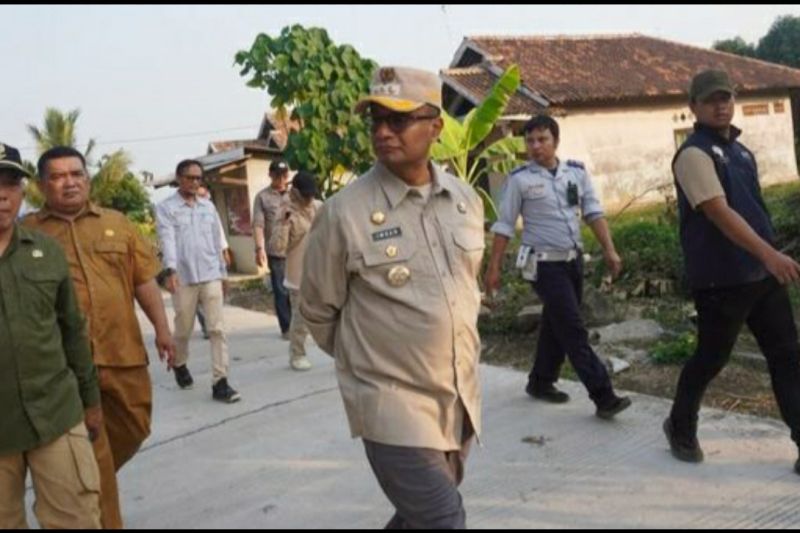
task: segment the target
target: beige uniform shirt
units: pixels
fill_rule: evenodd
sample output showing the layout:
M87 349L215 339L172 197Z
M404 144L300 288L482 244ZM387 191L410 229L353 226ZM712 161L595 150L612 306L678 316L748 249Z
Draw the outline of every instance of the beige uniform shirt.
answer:
M281 193L269 186L259 192L254 200L253 215L253 225L254 231L262 231L264 236L264 240L267 256L284 257L286 253L280 253L270 247L270 239L279 214L283 207L289 204L289 194L288 190L283 193Z
M720 196L726 196L715 169L713 161L709 155L696 147L689 147L682 151L674 163L673 170L679 185L686 196L693 209L704 202Z
M284 286L289 289L299 290L301 284L303 260L308 240L307 236L314 219L322 204L320 200L313 200L308 206L304 207L292 201L281 209L270 239L270 246L277 254L286 256L286 265L284 281Z
M309 330L321 348L335 357L337 375L352 435L385 444L446 450L460 450L465 415L478 435L480 431L480 391L478 372L480 345L477 326L480 298L477 280L484 248L483 203L468 184L438 169L428 200L378 163L371 170L327 201L313 224L305 257L300 310Z

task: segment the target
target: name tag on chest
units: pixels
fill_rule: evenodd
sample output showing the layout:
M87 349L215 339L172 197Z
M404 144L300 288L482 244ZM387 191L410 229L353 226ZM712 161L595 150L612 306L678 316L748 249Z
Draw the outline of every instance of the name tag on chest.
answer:
M528 186L528 193L531 198L543 198L546 194L546 184L542 183L539 183Z
M375 242L401 236L402 232L400 227L392 228L372 233L372 238L373 242Z

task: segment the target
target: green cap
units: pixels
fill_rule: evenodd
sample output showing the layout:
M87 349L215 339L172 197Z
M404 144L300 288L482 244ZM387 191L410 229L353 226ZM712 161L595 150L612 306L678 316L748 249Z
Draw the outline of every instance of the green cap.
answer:
M703 101L717 91L722 91L734 95L735 91L726 71L709 69L696 74L692 80L689 92L690 100L695 101Z

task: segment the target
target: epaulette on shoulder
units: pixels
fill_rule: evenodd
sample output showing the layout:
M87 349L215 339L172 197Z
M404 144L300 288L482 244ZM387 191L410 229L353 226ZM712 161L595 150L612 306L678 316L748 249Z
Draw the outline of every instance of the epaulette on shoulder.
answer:
M583 162L571 159L566 162L567 166L582 169L580 170L585 170L585 166Z
M516 168L510 172L509 176L512 176L521 172L528 169L528 164L524 164Z

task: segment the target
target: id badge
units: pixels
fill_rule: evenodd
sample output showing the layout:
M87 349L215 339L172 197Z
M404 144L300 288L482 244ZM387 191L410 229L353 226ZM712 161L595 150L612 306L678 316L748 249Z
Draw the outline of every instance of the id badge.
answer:
M528 257L527 263L523 269L522 267L521 274L523 279L533 282L537 280L538 268L538 262L535 254L530 254Z

